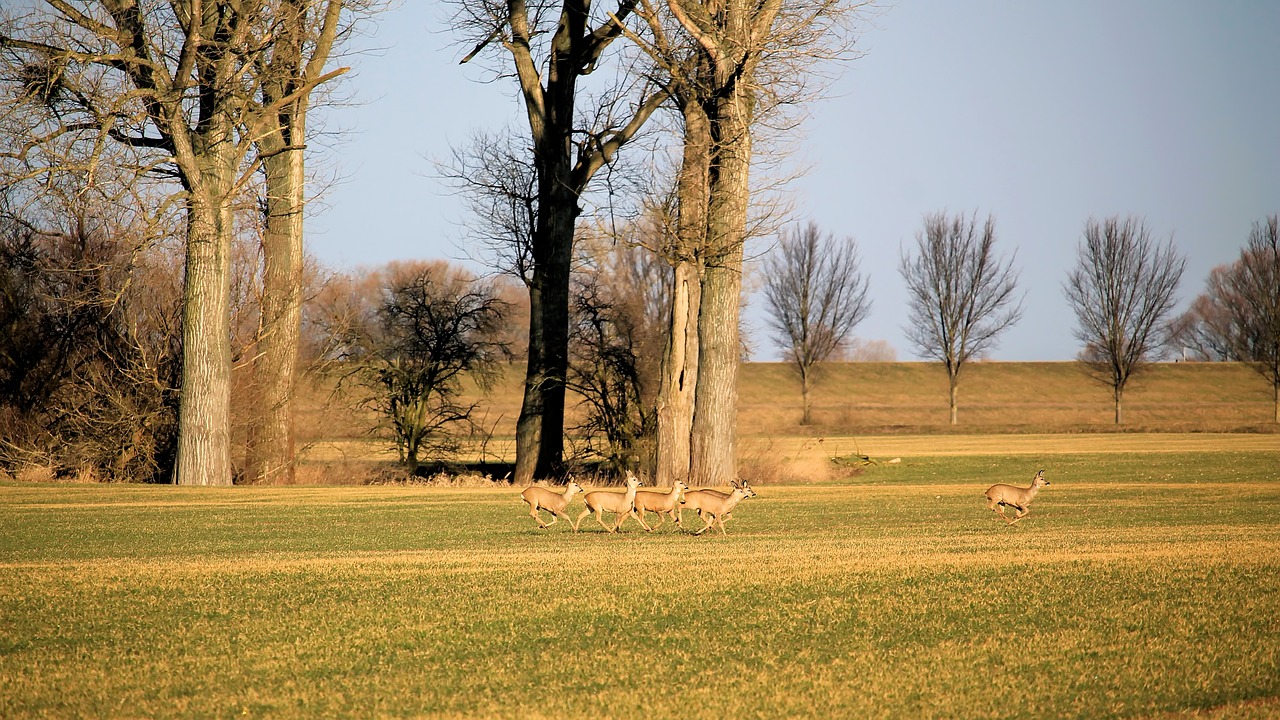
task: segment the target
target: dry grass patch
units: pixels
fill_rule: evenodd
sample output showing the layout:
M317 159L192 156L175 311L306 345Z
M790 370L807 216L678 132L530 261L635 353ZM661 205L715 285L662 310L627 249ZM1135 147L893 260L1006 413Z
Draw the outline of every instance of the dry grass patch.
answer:
M1017 455L912 457L895 467L877 466L840 485L766 486L736 510L726 538L680 532L536 530L514 490L407 487L294 488L0 487L0 716L173 716L688 717L1128 717L1205 712L1230 718L1280 695L1280 467L1274 453L1060 455L1029 517L1012 528L992 521L980 494L991 480L1021 479L1035 459Z

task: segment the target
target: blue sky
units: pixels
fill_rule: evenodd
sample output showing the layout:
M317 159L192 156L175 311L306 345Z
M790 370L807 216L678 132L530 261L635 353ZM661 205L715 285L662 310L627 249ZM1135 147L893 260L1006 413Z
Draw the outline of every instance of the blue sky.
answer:
M1014 257L1025 296L1023 321L1003 335L991 358L998 360L1066 360L1075 357L1074 319L1060 289L1088 217L1139 215L1158 238L1170 238L1188 261L1181 288L1182 308L1201 290L1210 268L1236 258L1253 222L1280 209L1280 3L1263 1L1087 0L1072 3L900 0L859 28L860 58L841 65L825 99L814 103L795 143L795 164L809 169L789 187L799 218L857 240L875 305L855 334L889 342L903 360L917 357L904 338L906 292L897 269L901 251L911 246L925 214L941 210L995 215L1000 252ZM401 258L462 258L462 203L436 175L431 159L443 159L476 128L495 130L521 121L510 81L485 82L483 68L457 65L460 55L440 4L409 1L379 17L374 32L359 41L368 51L347 59L355 68L346 88L355 104L325 111L325 124L346 130L317 159L342 180L328 188L309 221L309 249L330 266L374 265ZM754 301L747 317L755 329L756 360L777 359Z

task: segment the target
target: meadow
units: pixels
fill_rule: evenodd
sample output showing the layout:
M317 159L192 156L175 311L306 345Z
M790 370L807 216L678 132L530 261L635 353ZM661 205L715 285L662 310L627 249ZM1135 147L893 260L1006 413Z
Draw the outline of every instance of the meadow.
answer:
M1280 436L1200 434L1194 445L1160 436L1114 436L1126 444L1109 448L1091 437L1066 445L1055 439L947 436L946 442L900 438L901 463L844 467L819 484L763 486L737 509L725 536L666 527L648 535L630 520L621 534L607 534L588 520L575 535L565 523L539 531L513 489L453 489L416 486L191 488L84 485L0 484L0 717L691 717L1280 718ZM986 509L981 492L994 481L1025 485L1040 467L1050 481L1024 520L1008 528Z

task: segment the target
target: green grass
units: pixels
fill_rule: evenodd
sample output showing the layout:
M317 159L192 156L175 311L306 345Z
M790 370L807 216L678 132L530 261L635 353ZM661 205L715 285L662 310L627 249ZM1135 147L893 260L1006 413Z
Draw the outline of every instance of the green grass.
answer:
M127 486L0 486L0 717L424 716L443 717L1120 717L1202 713L1214 717L1276 717L1280 710L1280 456L1273 452L914 456L821 486L765 486L735 512L727 538L673 531L604 533L597 527L536 529L514 490L456 490L413 487L207 489ZM1009 528L994 521L980 494L991 482L1026 482L1043 465L1050 480L1025 520Z

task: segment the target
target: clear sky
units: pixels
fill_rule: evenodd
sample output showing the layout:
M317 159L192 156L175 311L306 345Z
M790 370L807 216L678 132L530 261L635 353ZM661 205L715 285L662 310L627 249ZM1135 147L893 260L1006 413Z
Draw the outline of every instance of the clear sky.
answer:
M1267 0L1082 0L1060 3L1001 0L899 0L859 30L860 58L843 65L825 100L814 103L797 144L797 160L810 170L790 186L801 218L857 240L875 305L856 335L890 342L902 360L917 358L904 336L906 292L897 269L901 251L912 246L924 214L941 210L995 215L1000 252L1014 256L1025 298L1023 320L1003 335L991 357L998 360L1066 360L1075 357L1074 319L1061 290L1088 217L1139 215L1158 238L1171 239L1187 260L1179 311L1201 290L1210 268L1237 258L1253 222L1280 211L1280 3ZM497 129L521 121L510 81L486 82L480 67L460 66L444 10L436 2L409 1L382 16L362 46L382 48L347 59L356 69L346 88L357 104L326 111L326 124L347 129L323 154L327 170L341 176L309 221L309 249L330 266L376 265L399 258L462 258L462 203L436 175L430 159L448 157L450 144L463 144L472 128ZM758 299L748 311L760 360L778 357L761 325Z

